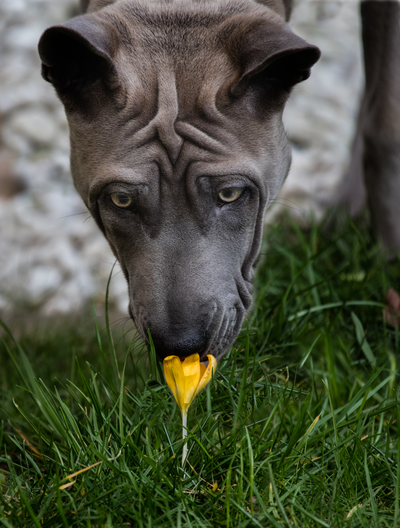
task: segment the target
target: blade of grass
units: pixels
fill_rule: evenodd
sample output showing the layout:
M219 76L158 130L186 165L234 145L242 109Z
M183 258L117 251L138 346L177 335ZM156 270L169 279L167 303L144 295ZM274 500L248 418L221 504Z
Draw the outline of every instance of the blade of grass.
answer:
M376 358L372 351L368 342L366 338L366 333L360 320L354 312L351 312L351 315L355 328L357 340L361 347L361 348L372 367L376 367Z
M251 440L249 434L249 432L247 428L245 428L245 432L247 440L248 447L249 461L249 470L250 492L250 501L251 513L253 516L254 512L253 494L254 482L254 461L253 450Z
M370 501L373 517L375 527L378 527L379 525L378 513L377 508L375 496L372 487L371 479L368 466L367 457L367 450L365 450L364 453L364 462L365 474L369 493Z
M107 283L105 299L105 312L106 330L107 332L109 349L112 362L112 366L114 374L114 383L115 391L119 389L120 374L119 371L118 362L110 325L109 316L109 298L110 286L113 273L115 267L118 261L115 261L111 269Z
M276 500L279 509L287 525L290 527L291 525L285 511L280 499L275 483L272 470L271 464L269 462L268 466L270 482L272 485L274 496Z

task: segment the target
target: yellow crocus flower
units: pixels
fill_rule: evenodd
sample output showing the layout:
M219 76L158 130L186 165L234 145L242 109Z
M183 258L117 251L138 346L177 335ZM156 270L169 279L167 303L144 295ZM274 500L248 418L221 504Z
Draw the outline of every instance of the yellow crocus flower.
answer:
M175 398L182 414L183 437L185 440L187 433L187 414L189 407L196 397L205 387L208 384L216 370L217 362L213 355L207 355L208 361L208 366L200 362L199 354L196 353L186 358L182 361L178 356L169 356L165 358L163 363L165 379ZM182 464L185 462L187 451L186 443L183 450Z

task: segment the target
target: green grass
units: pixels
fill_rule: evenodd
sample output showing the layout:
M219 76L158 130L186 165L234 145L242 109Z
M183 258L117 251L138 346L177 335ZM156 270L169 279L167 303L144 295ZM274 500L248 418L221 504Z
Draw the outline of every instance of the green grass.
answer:
M84 317L93 328L49 328L41 333L21 333L18 344L4 331L4 343L0 353L2 369L0 376L0 523L7 527L219 527L400 527L400 471L398 461L400 438L399 382L400 330L385 324L381 305L390 286L400 289L400 260L387 264L365 228L347 220L325 232L321 226L303 232L289 222L270 231L257 276L255 306L235 344L219 367L218 374L189 410L188 465L181 469L182 445L179 410L156 365L130 333L124 340L116 330L112 344L110 326L101 324L97 333L90 310ZM72 478L67 475L86 469Z

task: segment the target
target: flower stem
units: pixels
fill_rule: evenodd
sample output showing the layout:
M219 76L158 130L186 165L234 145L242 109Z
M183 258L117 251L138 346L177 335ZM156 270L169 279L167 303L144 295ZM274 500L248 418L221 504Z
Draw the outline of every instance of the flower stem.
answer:
M185 440L187 436L187 410L182 410L182 439ZM183 447L182 456L182 467L184 466L187 455L187 449L188 451L187 443L185 443Z

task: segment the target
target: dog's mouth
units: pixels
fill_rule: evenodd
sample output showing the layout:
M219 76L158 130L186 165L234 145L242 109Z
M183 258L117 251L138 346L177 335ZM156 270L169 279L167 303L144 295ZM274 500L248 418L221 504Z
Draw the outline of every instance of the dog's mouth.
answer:
M200 362L208 362L207 355L212 354L212 344L215 332L210 333L209 324L200 327L196 330L195 325L192 329L189 324L184 326L186 331L182 331L179 324L176 324L177 330L175 334L170 328L168 332L156 332L152 327L149 314L143 307L133 308L130 302L128 309L130 317L143 340L154 349L157 360L162 363L166 357L174 356L183 361L188 357L194 354L198 354Z
M200 309L197 320L198 324L192 326L188 323L176 324L166 332L160 324L161 330L153 328L150 314L143 307L129 306L129 314L143 340L152 347L154 344L154 351L158 361L163 362L166 357L174 356L183 361L188 357L197 353L201 363L208 363L208 355L214 356L217 360L225 354L234 341L240 330L245 311L239 307L237 301L229 307L218 307L217 302L213 301L204 309Z

